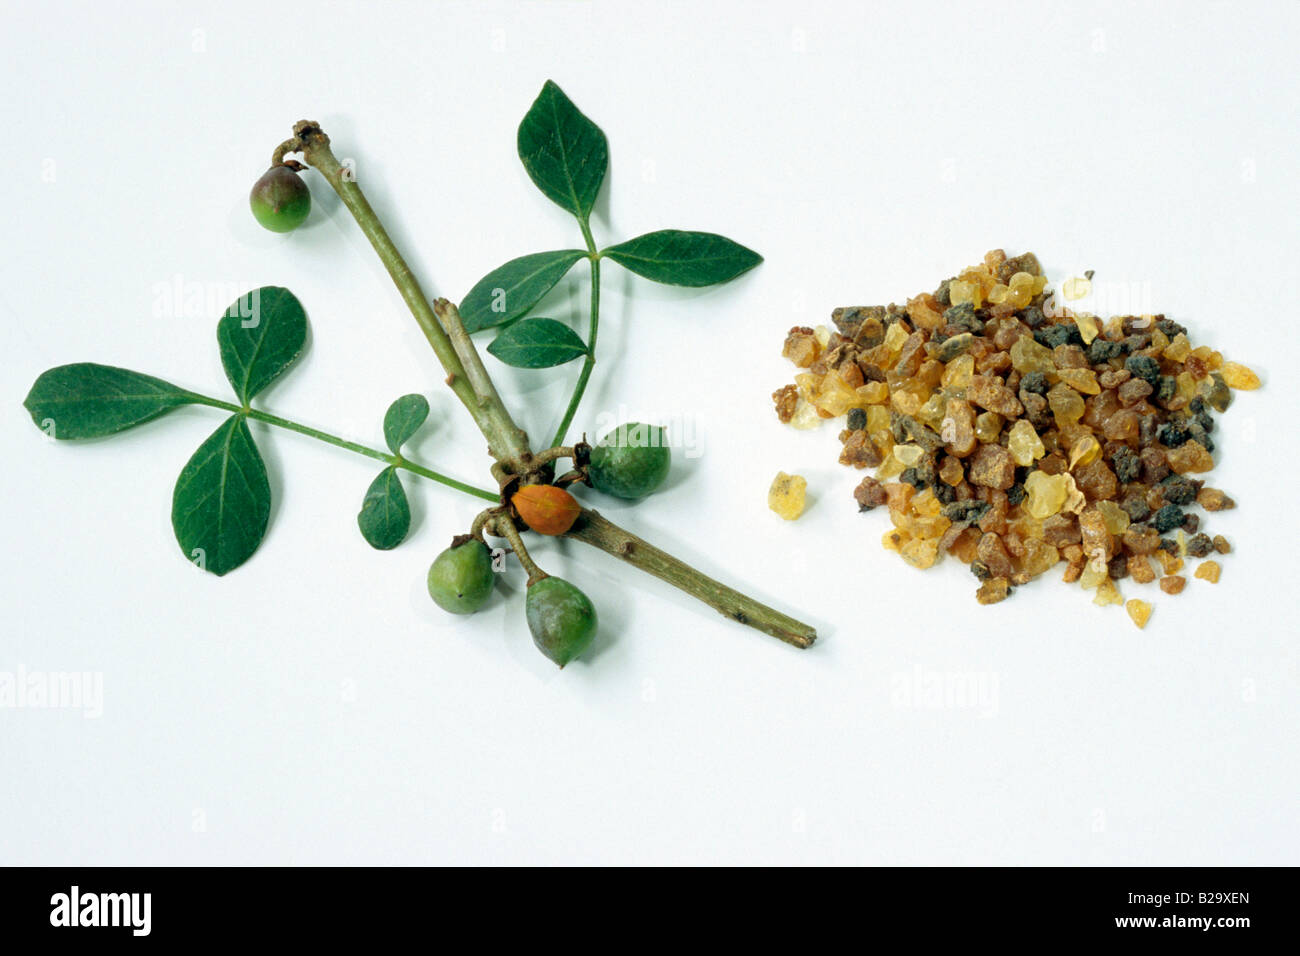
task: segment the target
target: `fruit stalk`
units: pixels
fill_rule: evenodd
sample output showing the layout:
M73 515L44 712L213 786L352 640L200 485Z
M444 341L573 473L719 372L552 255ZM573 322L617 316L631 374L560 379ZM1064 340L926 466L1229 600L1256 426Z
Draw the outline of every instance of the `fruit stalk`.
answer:
M810 648L817 638L815 629L713 579L606 519L595 510L585 508L565 536L591 545L657 577L708 605L727 617L800 648Z
M487 524L485 530L498 536L503 537L509 542L516 557L528 575L527 584L531 586L535 582L545 579L548 575L532 560L518 530L508 515L499 514Z

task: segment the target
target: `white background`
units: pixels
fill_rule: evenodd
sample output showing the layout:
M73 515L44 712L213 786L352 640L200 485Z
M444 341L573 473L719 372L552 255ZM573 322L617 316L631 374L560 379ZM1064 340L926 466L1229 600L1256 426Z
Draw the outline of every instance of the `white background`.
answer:
M68 710L0 709L0 863L771 862L1149 864L1298 863L1294 302L1297 284L1296 8L1290 4L594 3L520 4L7 4L2 40L5 213L0 300L3 557L0 671L95 671L103 676L103 717ZM359 538L354 517L375 464L288 433L254 429L271 471L276 503L264 547L225 580L196 573L178 553L168 519L174 477L219 417L191 408L114 439L75 446L44 440L18 403L43 368L84 359L131 367L218 395L226 390L213 335L222 300L193 311L167 304L166 286L290 285L308 307L313 332L305 360L262 398L264 408L379 445L382 412L394 396L422 389L435 409L417 452L454 475L486 483L484 449L362 236L314 174L312 219L291 238L262 232L247 213L247 190L297 118L322 122L431 293L459 299L487 270L518 254L581 244L573 222L533 187L515 156L516 124L549 77L608 133L612 162L594 230L604 244L666 226L720 231L762 252L767 262L735 284L697 292L653 286L609 265L598 369L578 426L603 413L675 421L701 455L677 454L668 490L633 508L588 493L587 500L648 538L817 625L822 641L804 653L730 623L667 587L578 544L539 546L537 559L593 596L603 623L596 651L561 674L530 646L517 570L476 618L450 620L423 593L428 561L478 510L469 498L409 480L417 524L403 548L376 554ZM1093 268L1099 290L1135 289L1205 342L1259 370L1265 389L1240 396L1215 433L1221 464L1212 478L1241 504L1207 525L1235 542L1217 587L1194 579L1178 599L1120 582L1157 605L1146 631L1050 576L991 609L974 603L975 580L954 561L921 575L879 548L887 517L857 515L832 428L801 434L777 425L768 396L792 374L778 352L788 326L825 322L834 306L901 301L997 248L1037 251L1054 281ZM500 376L525 428L549 433L577 369ZM778 468L807 475L813 503L801 521L785 524L765 509L766 488ZM973 706L929 701L911 691L966 675L987 691ZM578 321L587 290L579 267L542 311Z

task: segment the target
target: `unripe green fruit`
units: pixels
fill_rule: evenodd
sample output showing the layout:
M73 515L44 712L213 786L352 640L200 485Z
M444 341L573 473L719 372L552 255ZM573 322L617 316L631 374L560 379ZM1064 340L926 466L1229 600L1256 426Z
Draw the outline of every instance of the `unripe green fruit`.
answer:
M595 609L585 594L567 581L554 577L548 577L529 585L526 597L526 618L535 644L547 657L561 668L587 650L596 635L597 621Z
M588 477L595 488L608 494L627 499L640 498L656 490L665 480L669 472L671 457L663 428L640 423L625 423L604 436L592 450L588 467Z
M280 233L288 232L298 227L308 216L311 206L310 190L297 172L284 165L278 165L270 168L254 185L250 193L250 207L257 221L268 230Z
M491 593L495 582L490 553L484 543L475 538L449 548L439 554L429 569L427 583L430 596L439 607L453 614L472 614L483 605Z

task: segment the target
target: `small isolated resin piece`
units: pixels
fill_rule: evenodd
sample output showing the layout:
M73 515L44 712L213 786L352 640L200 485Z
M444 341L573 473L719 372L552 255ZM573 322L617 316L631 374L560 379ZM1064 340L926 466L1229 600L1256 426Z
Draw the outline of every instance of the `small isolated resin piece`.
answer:
M882 484L875 478L868 476L862 480L854 492L854 498L858 503L860 511L866 511L887 503L887 495Z
M1224 381L1230 388L1242 390L1251 390L1258 389L1261 384L1259 377L1249 368L1234 362L1225 362L1220 370Z
M786 520L795 520L804 512L807 483L803 476L778 472L771 485L768 496L768 502L770 509Z
M1208 560L1201 563L1197 568L1194 574L1195 578L1206 580L1216 584L1219 580L1221 571L1221 567L1217 561L1212 560Z
M1129 599L1126 604L1125 607L1128 614L1136 626L1140 629L1144 629L1152 613L1152 606L1149 602L1139 599Z
M1113 580L1107 579L1098 586L1096 595L1094 597L1094 603L1100 606L1105 606L1113 604L1123 604L1124 601L1120 592Z
M1183 564L1228 553L1228 542L1207 526L1212 513L1235 507L1230 496L1201 479L1215 468L1217 414L1229 409L1235 390L1259 387L1259 376L1210 348L1196 345L1187 328L1161 314L1099 316L1066 308L1063 301L1089 294L1091 276L1071 278L1059 296L1048 287L1037 257L992 250L979 262L894 305L839 307L831 315L835 327L791 328L782 349L795 366L793 380L772 395L779 419L798 429L837 419L839 463L868 473L853 492L860 512L886 508L891 528L880 536L883 546L917 569L927 569L948 555L969 566L980 580L979 603L997 603L1038 576L1049 575L1088 591L1096 604L1124 603L1148 616L1151 606L1140 599L1124 602L1118 581L1180 594L1189 578ZM1208 560L1195 574L1207 577Z
M1072 301L1084 298L1091 292L1091 284L1088 279L1080 277L1069 277L1062 284L1062 293L1065 298Z

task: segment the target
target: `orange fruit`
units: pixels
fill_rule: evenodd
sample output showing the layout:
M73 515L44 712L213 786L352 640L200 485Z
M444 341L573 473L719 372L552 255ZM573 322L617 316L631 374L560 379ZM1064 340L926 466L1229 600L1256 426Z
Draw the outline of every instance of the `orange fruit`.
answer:
M568 531L581 511L581 505L569 492L555 485L526 485L513 495L511 502L527 526L535 532L546 535L561 535Z

